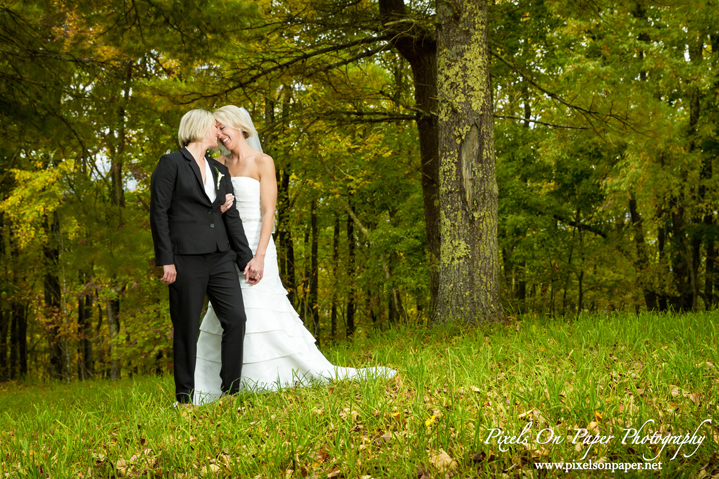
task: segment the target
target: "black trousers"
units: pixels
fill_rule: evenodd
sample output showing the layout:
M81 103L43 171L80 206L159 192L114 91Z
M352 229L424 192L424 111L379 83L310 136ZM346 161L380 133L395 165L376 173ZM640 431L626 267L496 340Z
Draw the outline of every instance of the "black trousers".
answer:
M236 253L232 250L201 255L174 255L177 276L176 281L169 285L170 312L174 330L173 348L174 352L174 373L177 401L182 403L191 402L194 390L194 378L200 317L206 293L208 295L223 329L221 348L222 365L221 369L222 391L233 394L239 391L243 357L243 346L246 318L240 285L235 261Z

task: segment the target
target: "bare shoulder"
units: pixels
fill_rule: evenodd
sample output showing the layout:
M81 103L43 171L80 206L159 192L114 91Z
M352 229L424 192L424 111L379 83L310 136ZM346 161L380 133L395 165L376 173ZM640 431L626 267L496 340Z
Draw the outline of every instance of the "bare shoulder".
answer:
M260 153L258 152L254 159L255 163L259 166L263 166L274 165L274 162L272 157L264 153Z
M220 156L215 160L221 163L226 166L227 166L227 157L225 156Z
M274 174L274 162L272 157L264 153L259 153L254 157L254 162L259 171L272 171Z

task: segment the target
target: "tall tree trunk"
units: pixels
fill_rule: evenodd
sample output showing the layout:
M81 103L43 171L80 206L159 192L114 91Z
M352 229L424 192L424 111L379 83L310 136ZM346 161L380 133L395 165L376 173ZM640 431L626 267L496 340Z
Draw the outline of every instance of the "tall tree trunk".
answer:
M5 300L0 303L0 382L6 381L9 377L8 342L8 336L11 320L11 316L10 312L6 310ZM5 283L11 280L10 272L8 268L9 261L6 255L6 248L5 244L6 234L5 220L4 213L0 211L0 262L3 266L2 277L2 283L0 287L6 291L10 288Z
M348 256L347 269L348 287L346 315L346 334L347 338L352 337L355 331L355 286L356 282L355 273L355 254L356 240L354 232L354 222L352 216L348 215L346 228L348 244ZM348 200L351 209L353 210L352 199L352 195L350 192Z
M689 282L689 287L683 299L683 305L684 309L696 311L699 297L699 283L698 279L700 260L701 238L695 231L687 240L690 244L691 250L686 252L688 261L687 269ZM697 149L698 137L697 127L701 113L701 94L698 84L690 85L689 92L689 125L688 134L689 138L688 153L691 154ZM701 35L689 42L689 51L690 61L695 65L701 64L704 45ZM703 165L700 169L700 182L697 192L697 202L703 203L707 188L701 183L706 173ZM703 217L695 218L695 223L701 223Z
M293 306L298 307L298 299L295 272L295 261L290 219L290 212L292 205L290 197L290 188L291 166L289 162L290 155L285 151L279 158L275 158L275 162L281 162L282 167L278 168L277 175L278 192L277 201L278 221L276 226L277 236L280 246L278 256L281 261L281 278L284 286L288 292L288 299ZM291 114L291 99L294 91L288 85L283 85L280 97L281 101L281 119L278 130L284 132L289 125ZM279 136L274 134L273 139Z
M332 288L331 321L331 336L334 341L336 336L338 309L338 296L339 274L339 252L340 230L340 218L337 213L335 216L335 221L333 233L333 276L335 287Z
M110 354L110 380L116 380L120 379L121 373L121 367L118 355L117 348L119 340L119 334L120 326L119 317L120 311L119 290L113 288L115 293L118 295L116 298L108 300L106 304L107 317L110 340Z
M319 269L318 260L318 251L319 237L317 211L317 203L314 199L311 204L311 226L312 232L310 286L310 305L312 314L314 334L318 348L320 345L320 329L319 316L318 293L318 273Z
M583 282L584 272L582 268L578 275L578 295L577 314L578 317L581 314L583 309L583 293L584 295L583 286Z
M497 239L498 205L498 191L495 170L493 108L489 72L489 64L487 0L474 1L460 0L454 3L438 2L438 62L440 178L441 238L440 267L440 284L435 322L456 321L471 323L482 321L498 321L502 316L499 282L499 263Z
M514 279L516 283L516 290L515 297L519 303L519 312L523 314L527 312L526 296L527 292L526 275L526 260L523 259L515 265L515 270ZM522 82L523 117L523 128L528 131L530 130L532 112L529 84L526 80ZM520 173L521 183L528 186L528 178L524 169ZM526 230L521 233L522 241L526 236Z
M19 247L15 238L15 228L9 227L8 231L12 271L12 293L10 302L9 353L8 374L11 379L17 379L25 376L27 372L27 337L26 333L27 325L27 303L21 294L25 279L22 275L21 260Z
M86 285L78 299L78 328L79 336L78 359L78 376L80 380L85 380L94 376L94 366L92 344L92 322L93 300L92 294L87 290L87 286L90 276L85 272L80 272L79 277L80 283Z
M4 307L0 307L0 382L6 381L9 377L8 345L7 338L9 330L10 320L9 322L10 316L6 311Z
M118 123L115 130L118 136L116 145L113 140L114 136L113 131L108 147L110 151L111 168L110 172L111 182L111 189L110 196L112 205L116 207L117 215L117 228L122 228L124 224L124 214L125 202L123 173L125 153L127 145L126 117L127 115L126 108L129 103L132 89L133 62L127 61L125 67L125 80L122 92L122 101L118 109ZM119 318L121 306L121 297L126 285L119 283L114 271L111 276L110 285L112 292L112 299L108 300L106 304L108 324L110 339L110 379L115 380L119 379L121 374L121 366L116 350L118 345L120 325Z
M643 220L637 208L636 200L633 193L629 201L629 208L636 249L636 253L635 268L637 276L638 284L642 290L644 297L646 306L648 311L656 311L658 307L656 294L651 287L651 281L649 267L649 258L647 253L643 229Z
M300 299L301 303L302 319L304 324L308 326L309 317L310 313L309 308L309 282L311 257L308 253L311 247L310 244L310 234L311 228L308 228L306 224L304 228L303 267L303 271L301 283L302 294Z
M60 233L59 216L56 210L49 219L47 215L42 219L47 239L43 247L44 266L45 270L44 281L44 292L45 314L48 325L48 336L50 352L50 376L59 379L65 377L65 364L60 334L61 320L61 288L58 274L59 266L59 237Z
M713 241L711 238L707 240L706 253L705 289L704 291L705 305L705 309L708 311L712 310L714 306L714 296L713 287L715 280L716 273L715 272L715 264L717 261L717 252Z
M680 199L676 197L672 199L671 226L672 226L671 247L671 251L672 269L674 284L677 291L676 295L670 297L670 301L672 308L676 311L686 311L690 309L692 301L691 282L687 280L690 274L689 270L690 266L687 261L689 250L686 243L685 209Z
M658 225L657 240L657 244L660 262L664 260L666 253L667 227L663 224ZM665 294L659 294L658 301L659 311L663 312L667 311L669 307L668 296ZM663 219L663 212L661 209L658 216Z
M399 315L395 303L393 296L393 291L390 289L387 293L387 300L388 310L387 319L390 324L396 323L399 318Z
M408 12L403 0L380 0L379 5L381 22L386 30L393 35L393 42L396 49L410 64L413 74L414 87L420 150L423 199L429 263L431 304L433 311L436 305L439 289L440 232L439 183L439 148L437 74L437 48L436 33L433 25L424 26L415 22ZM407 21L411 21L414 28L406 29Z
M12 316L11 320L10 367L10 375L12 379L24 378L27 374L28 369L27 358L27 306L24 302L18 301L14 301L11 305Z
M276 234L280 248L278 255L282 281L283 285L288 292L288 299L293 306L297 307L297 295L295 281L295 264L293 243L290 225L290 214L289 185L290 174L287 169L277 170L278 182L278 199L277 203L278 217L276 229Z

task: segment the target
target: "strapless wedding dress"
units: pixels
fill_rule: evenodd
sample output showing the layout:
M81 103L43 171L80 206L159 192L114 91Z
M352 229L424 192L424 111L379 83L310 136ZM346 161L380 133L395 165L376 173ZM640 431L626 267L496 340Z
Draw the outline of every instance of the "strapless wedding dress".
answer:
M275 242L270 238L266 253L262 280L256 285L248 284L241 271L239 276L247 320L243 354L242 387L246 390L270 390L338 379L362 378L370 376L393 376L397 373L390 368L378 367L359 369L333 366L316 347L314 337L304 326L302 321L290 303L280 279ZM214 401L221 396L220 357L222 329L211 303L201 325L197 348L194 402L200 404ZM233 177L232 181L238 209L250 247L255 254L261 233L260 181L247 177Z

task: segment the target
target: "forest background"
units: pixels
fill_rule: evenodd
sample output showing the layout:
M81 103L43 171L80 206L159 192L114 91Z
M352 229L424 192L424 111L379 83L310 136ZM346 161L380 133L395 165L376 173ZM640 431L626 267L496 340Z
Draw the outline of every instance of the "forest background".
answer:
M437 139L422 133L436 125L436 8L434 2L386 0L197 1L193 0L7 1L0 5L0 319L0 381L29 376L69 380L162 372L171 367L171 326L165 287L154 273L149 218L149 178L161 154L177 149L176 132L182 113L196 107L211 109L230 103L250 110L266 152L274 158L279 190L275 236L283 282L297 311L322 345L403 323L423 325L432 321L439 228L433 161L425 155ZM712 1L496 1L488 9L489 70L494 107L500 280L503 311L508 315L576 316L583 313L712 310L717 303L718 184L716 178L719 68L719 15Z

